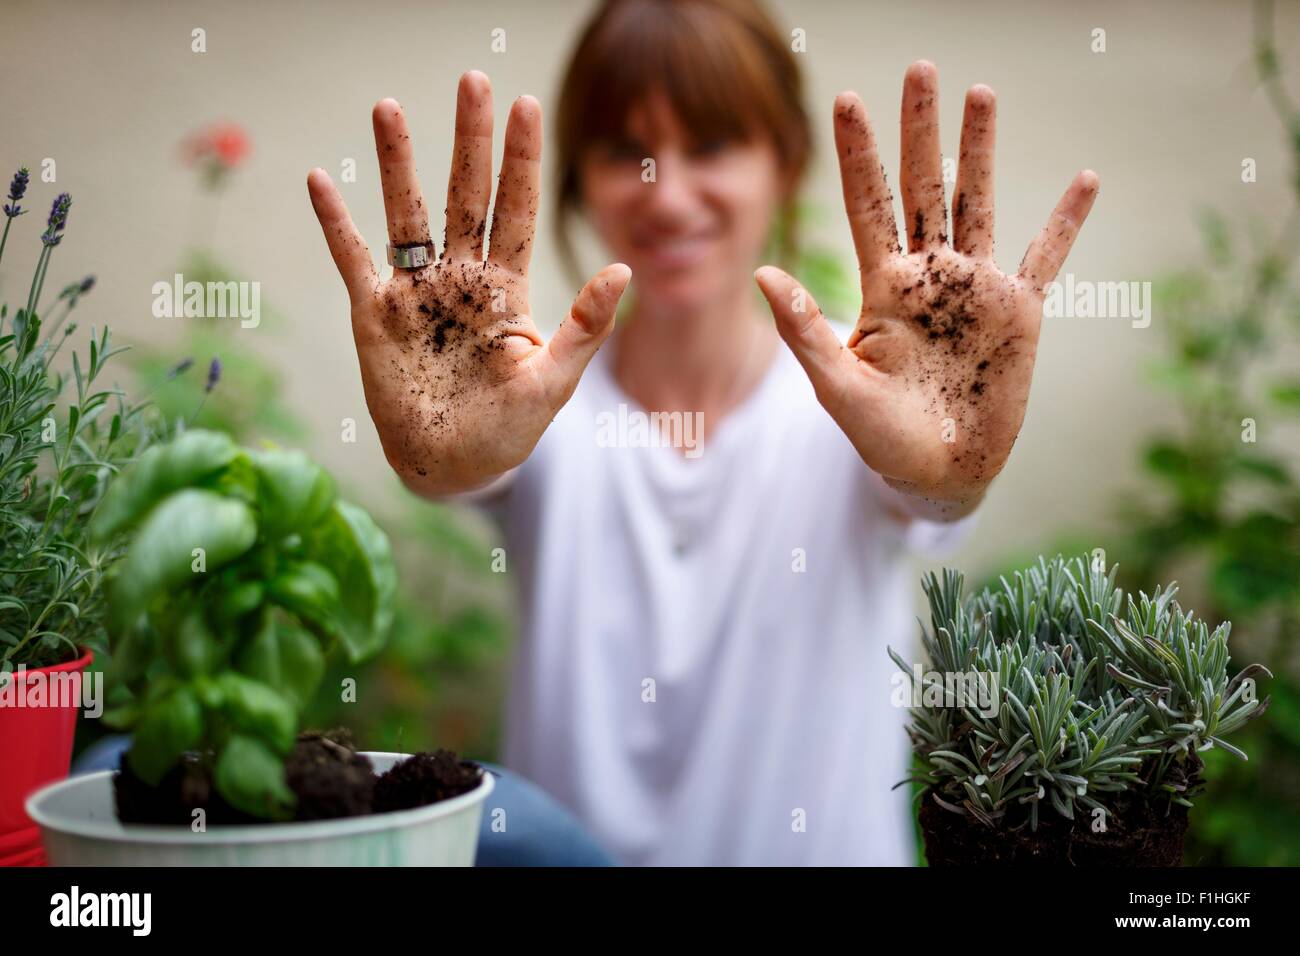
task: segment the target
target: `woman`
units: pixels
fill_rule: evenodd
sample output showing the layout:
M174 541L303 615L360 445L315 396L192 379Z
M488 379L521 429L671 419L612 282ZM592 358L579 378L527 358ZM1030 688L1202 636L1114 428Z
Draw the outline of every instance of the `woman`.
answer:
M348 294L366 398L388 460L410 489L434 500L467 494L500 516L520 593L522 622L508 703L504 762L563 803L623 863L905 864L913 859L906 793L889 789L906 771L903 714L891 706L887 645L910 641L913 592L905 552L953 537L1005 463L1024 417L1046 285L1056 275L1097 193L1097 176L1080 172L1014 274L1003 274L992 259L994 92L980 85L967 92L950 239L937 126L937 70L915 62L903 81L901 182L907 251L900 247L890 191L862 100L847 92L834 102L834 133L864 292L855 328L833 327L793 277L762 262L776 223L787 218L810 151L797 67L783 34L748 0L611 0L600 7L575 51L560 98L560 210L581 210L617 259L586 284L549 342L538 333L528 301L528 270L540 193L541 110L530 96L512 104L490 230L492 111L488 78L473 71L460 80L443 246L434 249L404 113L391 98L377 104L373 116L395 274L383 281L324 170L309 174L310 195ZM633 278L633 294L615 333L615 310ZM755 278L776 322L761 316L752 282ZM644 412L662 413L645 432L612 423L644 423Z

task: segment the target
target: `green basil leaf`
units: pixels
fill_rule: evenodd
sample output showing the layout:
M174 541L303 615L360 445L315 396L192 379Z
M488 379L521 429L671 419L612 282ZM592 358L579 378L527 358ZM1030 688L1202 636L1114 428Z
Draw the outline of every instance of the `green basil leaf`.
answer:
M301 628L268 616L264 624L240 652L236 665L242 673L278 691L300 711L306 707L318 688L325 670L325 658L315 637Z
M205 490L187 489L174 493L153 509L140 528L120 564L110 590L110 604L115 627L131 625L158 595L175 591L201 579L193 567L196 549L202 549L206 573L210 573L249 550L256 541L257 528L253 512L246 504Z
M233 806L245 812L264 819L284 820L289 818L296 799L285 780L283 761L258 739L239 733L230 737L218 758L214 773L214 784L219 793Z
M277 752L287 754L293 747L297 732L297 712L288 699L266 684L232 671L227 671L218 676L215 681L223 696L222 710L232 725L238 732L257 737Z
M259 501L262 524L272 535L292 530L308 530L324 517L335 500L335 485L331 475L301 452L274 449L250 453L258 479Z
M190 683L201 704L208 710L219 710L223 706L225 697L224 692L216 680L205 676L199 676Z
M340 598L339 583L329 569L317 562L294 562L283 569L267 583L267 596L274 602L289 611L305 619L321 624L326 631L332 634L337 633Z
M232 622L262 606L265 596L265 587L261 581L250 580L233 584L223 589L217 600L216 614L219 621Z
M143 678L149 666L161 654L161 640L156 630L146 622L137 622L134 626L118 628L113 632L120 636L112 643L110 669L113 682L131 686Z
M139 703L132 701L120 706L106 709L101 716L102 724L116 730L126 731L131 729L139 718L141 710Z
M194 678L210 674L220 665L222 654L221 641L211 630L202 609L196 607L188 610L182 617L170 642L172 661L178 673L187 678Z
M99 505L91 519L90 528L93 539L101 543L138 522L168 494L208 478L228 465L239 451L229 436L215 432L196 430L184 433L171 442L149 448L109 484Z
M132 769L147 785L156 786L169 769L176 765L183 754L199 744L203 727L202 711L197 697L188 688L180 687L146 706L135 725L131 748L127 755Z
M339 635L351 661L355 663L377 652L382 646L393 618L396 587L396 572L388 538L364 510L345 501L336 501L330 512L305 539L306 553L326 567L340 584Z

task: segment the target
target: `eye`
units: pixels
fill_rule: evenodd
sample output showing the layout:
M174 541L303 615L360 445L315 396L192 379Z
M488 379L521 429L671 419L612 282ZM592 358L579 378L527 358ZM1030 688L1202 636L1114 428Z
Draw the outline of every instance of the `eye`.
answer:
M605 155L608 160L618 162L639 162L644 158L650 155L642 143L634 139L627 138L608 141L605 147Z
M714 138L700 141L693 144L691 150L691 155L698 158L707 158L715 156L726 150L730 144L728 140L723 138Z

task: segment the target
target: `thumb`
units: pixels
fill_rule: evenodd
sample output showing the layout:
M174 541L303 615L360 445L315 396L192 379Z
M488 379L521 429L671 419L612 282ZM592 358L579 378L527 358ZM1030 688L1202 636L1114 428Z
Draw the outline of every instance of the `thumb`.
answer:
M542 376L548 393L561 396L557 405L567 401L590 360L612 330L617 307L632 275L630 268L621 262L607 266L589 280L579 293L569 313L543 350Z
M764 266L755 271L755 279L768 302L776 321L778 332L805 370L817 390L829 385L844 346L827 322L812 296L787 273L773 266Z

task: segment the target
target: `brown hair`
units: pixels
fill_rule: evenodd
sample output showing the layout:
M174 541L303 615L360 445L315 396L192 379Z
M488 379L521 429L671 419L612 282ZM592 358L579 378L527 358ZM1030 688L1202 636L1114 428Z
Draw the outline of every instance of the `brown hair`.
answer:
M811 152L811 128L802 102L802 78L788 39L781 33L756 0L605 0L584 30L568 64L560 93L558 127L558 180L556 230L563 256L572 268L575 263L568 227L570 217L581 205L580 165L586 150L624 135L628 113L654 91L663 94L691 135L702 140L768 138L775 146L788 188L778 241L780 257L787 259L795 252L793 203Z

